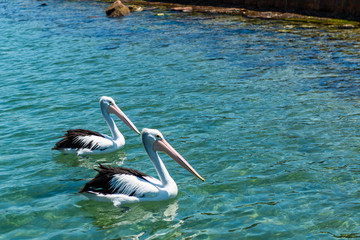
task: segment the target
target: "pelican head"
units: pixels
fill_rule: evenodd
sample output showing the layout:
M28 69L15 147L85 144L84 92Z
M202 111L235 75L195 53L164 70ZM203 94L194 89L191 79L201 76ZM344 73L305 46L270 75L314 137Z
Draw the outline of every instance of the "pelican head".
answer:
M100 99L100 106L101 110L107 112L105 113L110 114L111 113L115 115L122 121L131 129L140 135L141 134L136 127L131 121L121 110L116 104L114 100L110 97L102 96Z
M200 180L205 181L187 161L168 143L165 139L160 131L155 129L150 129L144 128L141 133L141 135L144 146L152 146L151 150L155 152L160 151L164 152L165 153L180 165L192 174L200 179Z

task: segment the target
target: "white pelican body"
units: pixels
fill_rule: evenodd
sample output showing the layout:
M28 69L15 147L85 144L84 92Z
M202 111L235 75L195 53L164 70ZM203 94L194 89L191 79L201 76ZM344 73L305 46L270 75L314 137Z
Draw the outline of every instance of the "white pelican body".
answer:
M76 153L80 155L102 153L112 152L124 146L125 144L125 140L123 136L118 129L113 119L111 118L110 113L115 114L121 120L131 129L139 134L140 133L135 126L130 120L120 109L112 98L103 96L100 100L100 106L102 114L108 125L112 134L112 137L96 132L88 130L80 129L76 129L68 130L66 134L62 138L52 149L54 150L58 150L64 153Z
M204 180L190 165L163 137L159 130L152 129L143 129L141 135L145 149L154 165L159 176L159 180L149 176L139 171L122 167L118 168L108 167L100 165L100 169L95 169L98 171L98 175L84 186L79 192L94 200L107 201L113 202L115 206L122 204L149 201L159 201L173 198L177 195L178 189L176 183L171 177L159 156L157 151L162 151L167 154L192 174L204 181Z

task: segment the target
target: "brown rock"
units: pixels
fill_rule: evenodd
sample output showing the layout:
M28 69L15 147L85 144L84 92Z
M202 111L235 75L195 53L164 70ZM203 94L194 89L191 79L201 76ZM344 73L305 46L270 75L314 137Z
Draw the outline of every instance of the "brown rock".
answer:
M144 10L143 7L135 5L131 5L129 6L128 6L131 12L140 12Z
M172 11L176 11L187 12L192 12L193 10L193 8L191 7L175 7L171 8Z
M109 17L120 17L125 16L131 13L128 7L123 4L120 0L117 0L107 8L106 9L106 15Z

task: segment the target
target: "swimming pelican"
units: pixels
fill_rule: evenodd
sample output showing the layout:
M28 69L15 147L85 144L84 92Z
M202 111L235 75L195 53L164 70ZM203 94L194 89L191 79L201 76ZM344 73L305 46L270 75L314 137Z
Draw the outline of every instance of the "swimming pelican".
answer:
M113 119L111 118L110 113L115 114L121 120L131 129L140 135L140 133L136 127L124 113L120 109L116 104L114 100L110 97L102 96L100 99L100 107L102 114L106 121L109 127L112 134L112 138L106 135L96 132L88 130L80 129L74 129L68 130L66 134L62 136L60 141L56 143L52 150L58 150L65 153L76 153L79 155L91 154L100 153L106 153L114 151L124 146L125 144L125 140L123 136L118 129Z
M160 180L147 175L137 170L121 167L117 168L113 167L107 167L100 164L99 169L95 169L98 173L95 178L88 182L79 192L92 199L102 201L112 201L116 207L121 204L148 201L159 201L173 198L177 195L178 189L176 183L171 177L159 156L157 151L162 151L168 155L184 168L203 181L205 181L190 165L164 138L160 131L153 129L145 129L142 130L141 136L144 147L156 170Z

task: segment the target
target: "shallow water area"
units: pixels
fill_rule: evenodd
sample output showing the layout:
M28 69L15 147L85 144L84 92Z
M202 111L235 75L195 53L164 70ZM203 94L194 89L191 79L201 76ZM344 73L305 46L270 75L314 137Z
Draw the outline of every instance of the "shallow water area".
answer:
M236 16L189 14L156 10L139 12L119 19L107 19L104 12L107 4L91 1L70 1L0 0L0 74L2 81L0 89L0 180L0 239L220 239L327 239L360 237L360 189L359 185L360 87L359 29L335 29L327 26L296 24L292 22L247 19ZM156 172L143 148L139 136L115 119L126 140L126 147L114 153L85 157L61 154L50 150L66 129L81 128L111 134L99 110L99 98L104 95L111 97L140 130L145 127L159 129L174 148L207 180L203 183L162 153L161 157L179 188L176 199L157 203L135 204L116 208L110 203L92 201L76 192L89 180L97 174L93 169L98 163L134 168L156 177Z

